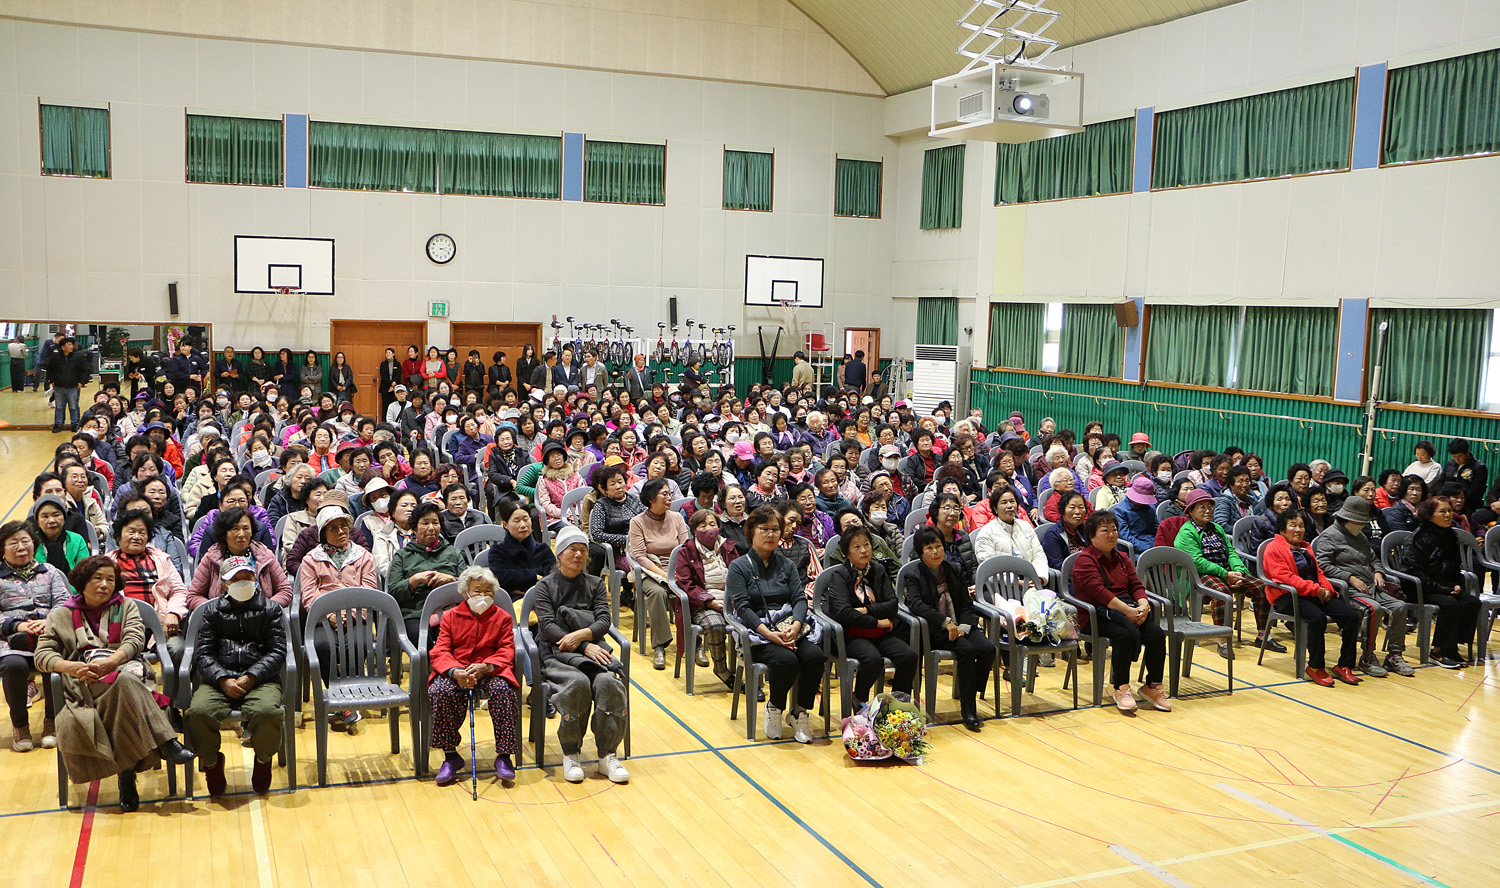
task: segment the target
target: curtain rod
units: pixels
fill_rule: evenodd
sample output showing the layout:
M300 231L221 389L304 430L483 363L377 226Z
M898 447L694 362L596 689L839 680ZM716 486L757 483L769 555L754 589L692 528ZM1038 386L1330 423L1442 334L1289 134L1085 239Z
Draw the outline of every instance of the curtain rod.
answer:
M1314 423L1346 428L1360 431L1360 425L1335 421L1297 417L1286 415L1258 413L1227 408L1204 407L1191 405L1169 404L1103 395L1094 395L1070 392L1057 392L1008 384L978 381L970 384L977 386L1033 392L1048 395L1063 395L1124 403L1135 403L1159 408L1166 407L1213 412L1222 414L1227 413L1236 415L1283 420L1302 423Z

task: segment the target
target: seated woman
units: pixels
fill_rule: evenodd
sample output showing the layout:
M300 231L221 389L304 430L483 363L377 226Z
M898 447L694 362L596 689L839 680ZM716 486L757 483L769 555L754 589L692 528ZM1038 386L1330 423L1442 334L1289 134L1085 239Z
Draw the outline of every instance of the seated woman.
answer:
M36 559L40 562L47 563L66 575L78 563L89 556L89 548L85 538L64 528L67 512L64 502L57 496L45 495L34 502L28 517L37 541Z
M1310 539L1320 534L1330 526L1333 522L1329 501L1329 495L1322 488L1312 488L1304 494L1301 501L1304 517L1306 521L1306 537Z
M202 762L209 796L222 796L226 789L225 758L220 752L220 723L239 708L254 756L251 784L257 794L269 792L273 759L282 744L283 714L282 669L288 652L281 607L261 594L257 586L254 566L245 556L233 556L223 562L219 571L227 593L206 603L194 653L193 670L199 681L185 714L185 730Z
M270 549L276 546L268 513L253 501L254 483L248 478L241 476L226 484L222 491L214 497L214 506L207 512L187 541L189 553L196 556L204 545L204 540L213 526L218 515L223 511L234 508L247 509L256 521L256 541Z
M1401 530L1416 531L1419 523L1418 506L1429 499L1427 485L1420 477L1413 475L1402 478L1400 498L1383 511L1389 531L1397 531Z
M884 672L884 659L890 659L894 667L892 691L911 694L920 657L896 629L900 605L889 573L876 562L876 539L852 511L840 514L852 518L840 534L838 548L842 561L829 569L833 578L827 587L828 598L825 606L830 617L844 627L847 654L857 661L853 699L857 707L868 702L870 692Z
M120 574L123 594L128 598L150 605L159 616L165 633L168 651L175 661L179 659L184 645L183 633L189 612L188 601L189 590L166 553L150 544L154 531L149 513L142 511L120 513L115 519L113 531L118 548L108 554Z
M822 571L821 557L822 550L814 546L811 541L799 534L801 527L801 509L796 502L787 499L774 508L783 521L783 535L778 545L783 555L791 561L800 576L804 578L804 587L809 596L818 574Z
M68 578L77 592L48 614L46 628L36 645L35 662L39 671L64 674L64 705L58 716L58 747L71 782L85 785L118 773L120 810L127 813L138 810L140 802L135 783L135 772L152 768L160 757L171 764L187 764L195 755L181 744L154 692L154 680L142 655L147 648L145 626L138 610L140 604L122 595L122 581L113 561L103 555L80 561Z
M1280 653L1286 652L1286 647L1268 635L1266 629L1269 605L1264 584L1249 574L1245 564L1234 547L1227 532L1211 520L1215 501L1207 490L1193 490L1186 498L1188 520L1182 526L1175 539L1174 546L1191 557L1204 585L1216 591L1229 594L1246 594L1253 603L1257 635L1253 645ZM1222 602L1215 600L1213 608L1215 625L1225 625L1226 613ZM1219 653L1227 658L1229 651L1227 642L1220 645Z
M443 506L440 510L441 535L450 543L454 542L462 531L488 522L480 512L469 509L469 497L467 488L461 483L454 483L446 486L443 491Z
M1407 548L1403 569L1421 583L1421 605L1437 605L1436 623L1432 635L1432 656L1438 665L1447 669L1457 669L1468 665L1460 650L1460 645L1472 643L1477 626L1480 603L1477 597L1467 593L1462 573L1458 539L1453 530L1454 513L1450 501L1444 497L1434 497L1423 501L1416 513L1418 525ZM1407 590L1410 601L1417 590Z
M1113 697L1119 710L1128 713L1136 711L1137 705L1130 683L1132 666L1144 650L1147 682L1141 688L1142 696L1156 709L1166 712L1173 709L1167 691L1161 684L1166 653L1166 637L1131 560L1118 550L1118 521L1111 512L1096 512L1084 523L1082 531L1090 544L1078 554L1071 576L1074 597L1094 606L1098 617L1098 633L1109 640ZM1089 613L1080 607L1078 617L1082 625L1088 625Z
M1085 511L1090 514L1094 509L1087 501L1084 488L1078 484L1076 476L1071 469L1065 467L1054 469L1044 480L1044 485L1039 491L1039 497L1047 502L1042 511L1044 519L1049 522L1059 521L1061 499L1064 494L1075 492L1084 497Z
M627 537L630 557L640 569L640 587L637 591L639 605L645 609L653 648L653 668L660 670L665 668L665 650L673 637L673 623L667 603L669 578L666 569L672 550L689 538L688 526L680 514L670 509L670 491L666 479L656 478L647 481L641 488L644 510L630 519Z
M1308 679L1321 686L1332 687L1335 679L1356 686L1362 680L1353 674L1361 617L1335 591L1319 566L1311 546L1306 540L1304 518L1300 512L1289 510L1276 517L1278 534L1264 550L1263 572L1272 584L1265 587L1273 607L1281 613L1290 615L1296 607L1305 626L1308 658L1305 672ZM1330 619L1338 625L1342 639L1339 659L1330 676L1325 667L1325 632ZM1291 587L1295 592L1289 595L1282 585Z
M516 777L512 758L519 750L519 683L515 674L514 622L509 606L494 607L494 599L500 587L492 573L482 566L471 566L461 571L457 581L463 604L448 609L441 618L431 652L431 669L427 684L432 720L431 748L443 750L445 756L434 781L441 787L456 783L466 763L457 750L460 740L460 727L476 690L488 699L496 750L494 769L498 779L511 782ZM418 518L419 534L424 516L430 524L436 515L425 511Z
M566 493L582 486L582 478L576 467L567 457L567 448L560 442L549 440L543 444L541 456L541 476L535 482L535 503L540 512L542 520L555 530L557 525L562 522L561 502Z
M534 529L529 511L517 501L507 498L498 505L498 513L506 533L505 539L491 545L483 558L483 563L512 598L519 599L542 578L552 572L556 563L552 550Z
M733 542L739 552L748 552L749 547L748 533L744 525L748 515L746 490L736 483L727 483L720 491L717 500L721 534L727 539Z
M956 658L955 676L963 723L970 731L980 731L982 722L977 714L976 696L987 684L989 672L997 650L982 628L969 591L969 581L955 567L939 530L935 527L923 527L914 535L913 546L920 559L919 566L904 588L905 605L915 618L927 621L932 646L936 649L952 651Z
M812 486L798 485L789 490L789 497L797 503L802 516L798 534L807 539L820 553L836 532L831 514L821 511L818 504L819 499Z
M1260 545L1276 536L1275 525L1277 517L1282 513L1289 510L1296 511L1299 507L1299 499L1287 481L1280 481L1270 487L1257 506L1257 520L1252 524L1247 542L1250 551L1258 551Z
M966 586L972 586L978 563L969 534L960 526L964 520L964 506L959 496L949 491L932 496L927 509L930 525L938 531L943 542L946 557L965 581Z
M189 482L184 483L182 493L183 505L189 516L188 521L190 528L210 512L219 507L220 495L224 488L238 473L233 460L224 452L225 448L218 447L213 452L209 463L190 472L190 480L196 476L199 483L195 495L189 495Z
M1087 547L1088 543L1082 532L1082 527L1089 514L1086 500L1083 495L1075 492L1067 492L1053 498L1060 512L1060 520L1050 525L1042 532L1040 541L1051 570L1059 570L1068 556Z
M1148 461L1148 473L1154 486L1158 502L1163 502L1175 499L1172 493L1173 482L1176 472L1171 456L1164 454L1158 454Z
M392 556L386 579L386 589L401 607L407 635L414 643L419 636L421 617L427 596L432 590L455 580L465 567L462 556L441 533L441 509L434 503L420 503L413 511L414 535L409 542ZM429 632L429 644L435 642L436 633Z
M304 488L315 476L312 467L305 463L298 463L287 470L280 483L281 489L272 496L267 509L270 524L275 525L283 516L304 508L305 497Z
M1092 505L1097 510L1108 510L1125 500L1129 473L1127 467L1118 462L1106 462L1099 471L1102 483L1092 492Z
M563 753L563 779L576 784L585 778L579 761L585 730L591 726L595 738L599 773L615 783L627 783L630 775L615 754L626 730L626 689L621 677L623 667L606 642L611 621L609 592L603 580L584 571L588 556L588 539L581 530L568 525L557 536L557 569L536 583L533 604L544 679L559 716L558 737Z
M787 492L781 484L780 470L775 460L758 467L754 472L755 482L746 492L748 508L754 509L764 505L776 506L786 500Z
M305 613L320 596L348 587L377 588L377 577L373 555L350 539L351 519L347 511L337 505L326 505L319 510L317 521L320 543L303 561L300 573L301 607ZM317 626L313 637L323 681L329 681L332 663L332 640L322 626ZM334 713L329 726L336 730L353 732L353 727L363 716L358 710Z
M48 613L66 599L70 593L65 575L55 567L36 559L38 533L26 522L12 521L0 526L0 680L13 727L13 750L26 753L34 747L29 727L28 709L37 694L37 685L30 681L36 642L46 628ZM41 743L44 748L53 748L56 744L54 721L56 706L49 683L42 681L40 690L46 701Z
M194 572L186 603L189 611L220 595L223 587L219 571L222 563L228 557L248 557L255 568L257 585L264 596L284 608L291 606L294 595L293 584L270 549L255 540L257 522L251 513L242 508L231 508L220 511L206 539L202 556Z
M669 474L670 461L665 452L659 451L650 456L643 465L644 469L644 476L636 480L632 485L631 492L639 497L644 486L649 480L662 479L666 483L669 493L669 503L681 498L682 494L678 484Z
M741 554L733 542L721 535L718 516L711 509L699 509L687 522L691 537L680 547L674 580L688 598L693 622L702 629L706 650L697 653L697 665L709 667L711 659L714 674L728 686L732 687L733 675L727 664L726 623L724 618L725 592L728 566Z
M316 526L316 517L322 506L324 497L327 491L327 484L320 478L313 477L305 482L297 496L295 502L300 508L288 513L277 542L279 550L284 556L291 551L299 535L307 528Z
M786 516L765 505L754 510L746 521L746 530L750 537L750 551L730 564L725 588L741 624L750 630L752 660L767 666L767 678L770 688L765 709L763 728L767 739L778 740L782 735L781 718L783 711L798 743L812 742L809 711L814 705L827 657L817 642L822 627L809 617L805 577L780 548L800 518L793 503ZM788 696L795 684L796 693L788 710Z
M869 531L874 552L872 558L880 567L886 571L893 585L898 574L900 565L898 554L883 535L869 525L861 513L851 508L840 512L834 517L838 525L840 538L851 529L860 528ZM825 569L832 564L841 564L846 562L842 547L836 546L829 554L829 564L825 564Z
M1014 488L998 483L991 492L989 503L994 518L973 536L974 557L981 563L999 554L1020 557L1030 562L1039 577L1045 582L1050 566L1048 558L1034 529L1024 521L1018 520L1019 506Z
M484 446L494 441L491 437L482 433L479 422L473 414L465 414L456 430L447 440L447 451L456 465L474 467L477 455Z
M1383 511L1379 508L1366 508L1362 513L1365 517L1365 523L1361 532L1378 553L1381 538L1389 531ZM1369 476L1359 476L1350 485L1351 496L1356 496L1364 500L1368 506L1372 504L1378 490L1375 480ZM1326 573L1328 559L1324 557Z

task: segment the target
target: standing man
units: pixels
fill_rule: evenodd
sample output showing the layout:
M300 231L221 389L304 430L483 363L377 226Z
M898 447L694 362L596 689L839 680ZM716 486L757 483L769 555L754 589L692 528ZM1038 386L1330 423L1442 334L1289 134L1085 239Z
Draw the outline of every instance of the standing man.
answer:
M533 389L540 389L544 392L551 392L556 382L558 371L557 353L550 350L544 354L544 366L537 367L533 373L530 383Z
M599 361L597 351L591 348L585 351L585 362L579 373L579 382L580 388L586 390L589 386L594 385L601 391L609 386L610 380L608 367Z
M796 351L793 356L794 368L792 372L791 381L794 386L806 390L815 385L815 378L813 369L802 351Z
M654 373L646 367L646 358L644 354L639 353L634 356L633 365L626 375L626 387L633 404L637 404L646 398L649 393L654 382Z
M553 375L553 386L561 385L566 386L569 392L576 392L579 388L579 366L575 363L576 359L572 345L563 346L560 359L554 368Z
M865 392L868 384L868 372L864 363L865 351L859 350L855 352L854 359L846 364L844 368L844 383L846 387L856 389L862 396Z
M218 378L220 386L231 392L238 392L242 390L240 367L236 360L235 350L231 347L226 346L222 353L222 357L214 364L214 375Z
M19 333L8 345L8 352L10 359L10 372L13 391L18 393L24 391L26 374L26 359L30 351Z
M48 359L46 370L56 390L54 394L55 411L52 432L56 433L62 430L66 411L70 422L69 431L77 431L80 421L79 391L81 387L89 381L90 375L87 355L77 350L75 338L64 337Z
M161 369L167 380L173 384L175 390L179 392L190 386L201 393L203 389L203 377L206 363L201 355L193 355L193 341L185 336L178 344L177 354L165 360Z
M51 358L58 350L65 335L60 325L58 332L50 339L42 339L35 363L36 374L35 391L40 392L45 391L49 386L47 365Z

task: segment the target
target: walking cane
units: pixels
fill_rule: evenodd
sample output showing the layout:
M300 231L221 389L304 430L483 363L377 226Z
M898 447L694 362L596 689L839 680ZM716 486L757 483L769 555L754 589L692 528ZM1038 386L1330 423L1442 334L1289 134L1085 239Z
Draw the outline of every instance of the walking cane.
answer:
M471 795L473 801L477 801L477 746L475 728L475 714L476 696L475 689L470 688L469 693L469 721L471 745L471 754L470 758L471 768Z

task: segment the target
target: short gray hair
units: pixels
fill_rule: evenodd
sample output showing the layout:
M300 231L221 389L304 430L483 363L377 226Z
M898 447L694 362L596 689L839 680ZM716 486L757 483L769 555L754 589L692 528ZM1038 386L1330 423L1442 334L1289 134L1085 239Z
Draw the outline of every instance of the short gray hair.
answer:
M497 578L488 568L481 565L471 565L462 572L456 582L458 590L461 596L465 596L472 583L478 581L484 584L492 595L500 590Z

